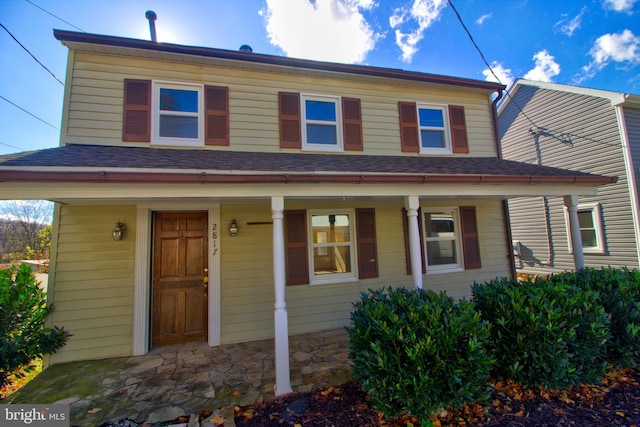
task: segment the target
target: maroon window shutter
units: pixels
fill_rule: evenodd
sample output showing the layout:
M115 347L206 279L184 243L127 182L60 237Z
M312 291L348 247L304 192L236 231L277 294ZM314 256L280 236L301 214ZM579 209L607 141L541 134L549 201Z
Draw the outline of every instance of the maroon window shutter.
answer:
M285 255L286 285L292 285L309 284L309 278L307 241L306 210L292 210L284 212L285 236Z
M205 86L205 145L229 146L229 111L228 87L210 86Z
M356 233L358 253L358 273L360 279L374 278L378 277L378 265L376 235L375 208L361 208L356 210Z
M403 227L405 247L406 271L408 276L412 274L411 267L412 269L410 251L409 231L407 211L404 207L402 209ZM418 209L418 220L420 239L421 256L422 264L422 274L426 274L426 267L424 261L424 246L423 233L422 216L421 209Z
M123 141L130 142L150 142L151 138L151 80L124 79L123 137Z
M414 153L420 152L418 132L418 122L416 104L412 102L399 102L398 105L399 109L399 113L401 137L401 152L416 152Z
M280 132L280 148L301 148L301 127L300 104L300 97L299 93L293 93L279 92L279 110Z
M476 208L473 206L462 206L460 209L463 248L465 269L477 269L481 268L479 241L477 225Z
M451 133L453 153L469 153L468 139L467 135L465 115L463 106L449 106L449 116Z
M360 99L350 98L342 98L343 129L344 137L344 149L352 151L363 151L362 121L361 114L361 103Z

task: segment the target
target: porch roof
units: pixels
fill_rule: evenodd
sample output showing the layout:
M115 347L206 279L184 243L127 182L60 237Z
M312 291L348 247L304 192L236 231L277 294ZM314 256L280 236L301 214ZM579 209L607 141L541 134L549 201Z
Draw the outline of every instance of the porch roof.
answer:
M520 184L525 183L602 185L616 182L618 177L610 177L489 157L457 156L453 157L391 156L352 154L329 154L277 152L249 152L201 149L183 149L70 144L60 147L0 156L0 182L82 182L185 183L193 182L260 183L321 182L344 183L491 183Z

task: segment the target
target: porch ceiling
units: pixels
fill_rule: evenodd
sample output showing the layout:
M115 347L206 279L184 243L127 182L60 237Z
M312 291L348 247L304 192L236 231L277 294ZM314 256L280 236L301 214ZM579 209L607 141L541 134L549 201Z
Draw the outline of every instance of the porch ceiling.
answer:
M494 158L465 156L431 157L413 155L391 156L352 154L317 154L282 152L245 152L209 149L179 149L72 144L61 147L0 156L0 187L4 199L16 198L18 191L31 193L18 198L33 197L37 193L48 194L47 199L107 199L122 198L125 183L127 199L260 197L279 195L299 197L368 196L386 197L403 195L434 196L475 196L508 197L532 195L596 194L598 186L616 182L617 178L597 175Z

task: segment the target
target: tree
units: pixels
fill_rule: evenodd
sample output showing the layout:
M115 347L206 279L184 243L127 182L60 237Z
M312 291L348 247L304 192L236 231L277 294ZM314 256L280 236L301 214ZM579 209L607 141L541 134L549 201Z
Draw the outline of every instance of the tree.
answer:
M49 328L45 328L45 321L52 307L46 305L46 295L36 281L31 268L24 264L17 268L13 266L7 269L0 269L0 388L10 382L10 375L17 372L21 369L29 370L31 361L36 358L40 358L45 354L52 354L64 345L70 336L69 332L56 326Z
M48 258L50 242L50 231L39 234L51 223L52 215L52 203L44 200L28 200L26 201L12 201L3 203L2 215L4 220L0 227L1 237L1 244L3 251L3 259L15 260L20 259L44 259Z

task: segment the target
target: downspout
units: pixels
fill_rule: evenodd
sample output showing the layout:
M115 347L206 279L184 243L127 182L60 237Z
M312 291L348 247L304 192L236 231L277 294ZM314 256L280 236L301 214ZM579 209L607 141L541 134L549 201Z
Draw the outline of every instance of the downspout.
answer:
M515 258L513 253L512 244L513 237L510 223L510 219L507 199L503 199L502 202L503 220L505 227L505 232L510 275L512 280L517 279L517 274L515 262ZM497 105L503 96L503 90L497 92L497 96L492 103L492 116L494 137L497 159L503 159L502 153L498 120L497 115Z

